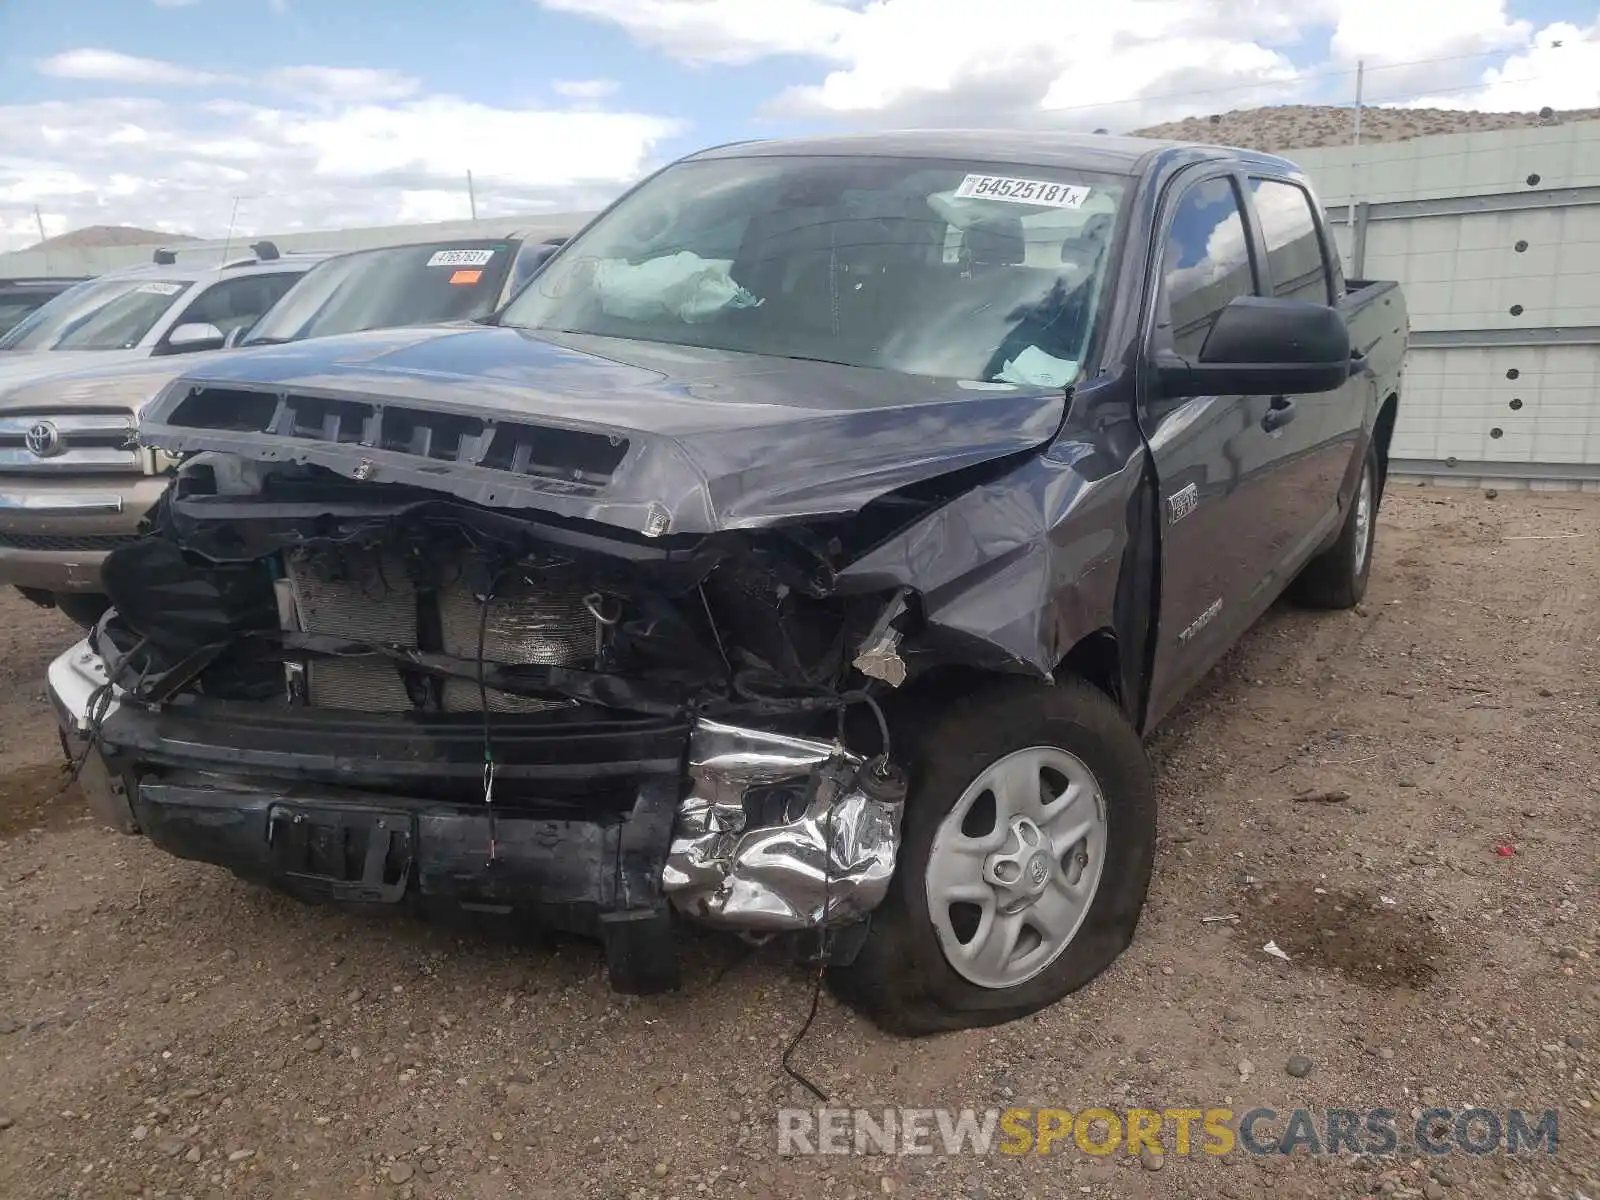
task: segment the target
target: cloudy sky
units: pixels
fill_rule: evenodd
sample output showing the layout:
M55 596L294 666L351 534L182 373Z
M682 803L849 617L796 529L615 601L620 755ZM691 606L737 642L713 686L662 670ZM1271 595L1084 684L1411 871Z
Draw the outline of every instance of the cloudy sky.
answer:
M706 143L820 130L918 125L1033 125L1121 131L1176 117L1282 102L1348 103L1356 60L1366 61L1371 101L1496 109L1600 106L1600 2L1569 0L456 0L0 0L0 252L37 241L36 206L48 235L91 223L130 224L220 237L237 202L238 228L246 233L466 217L465 171L474 172L481 215L592 207L653 166Z

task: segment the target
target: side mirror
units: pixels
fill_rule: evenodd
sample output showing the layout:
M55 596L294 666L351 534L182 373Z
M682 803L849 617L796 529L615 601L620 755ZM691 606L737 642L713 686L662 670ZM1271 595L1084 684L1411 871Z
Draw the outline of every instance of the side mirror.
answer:
M227 340L222 330L213 324L201 322L191 322L178 325L169 333L166 340L168 353L185 353L223 348Z
M1353 373L1349 331L1342 313L1334 307L1298 300L1246 296L1233 299L1218 316L1196 360L1164 352L1156 357L1161 393L1168 398L1237 394L1273 395L1322 393L1338 389Z

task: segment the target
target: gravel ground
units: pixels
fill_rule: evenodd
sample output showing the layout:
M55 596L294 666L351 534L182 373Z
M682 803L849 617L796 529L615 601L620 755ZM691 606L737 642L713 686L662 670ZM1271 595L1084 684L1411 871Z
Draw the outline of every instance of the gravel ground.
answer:
M1075 1150L1046 1157L780 1157L775 1108L811 1102L783 1075L778 1058L810 1004L807 975L709 938L692 944L683 992L644 1000L610 995L595 946L311 909L95 827L63 780L41 683L44 664L72 633L61 619L7 596L0 605L0 1196L380 1197L1021 1196L1600 1196L1600 913L1595 832L1600 782L1600 497L1565 494L1482 496L1402 485L1385 504L1371 592L1361 610L1336 615L1276 608L1155 739L1163 813L1155 886L1135 945L1096 983L1038 1017L997 1029L906 1042L885 1036L828 998L796 1060L838 1103L873 1106L1393 1107L1402 1117L1426 1105L1560 1108L1560 1150L1552 1157L1276 1159L1249 1155L1092 1158ZM1290 955L1286 963L1261 952L1269 938Z

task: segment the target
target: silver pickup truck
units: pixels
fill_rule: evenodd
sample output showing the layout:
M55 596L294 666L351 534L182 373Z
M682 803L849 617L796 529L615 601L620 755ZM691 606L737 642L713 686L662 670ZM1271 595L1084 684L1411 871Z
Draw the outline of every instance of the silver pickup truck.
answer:
M0 344L18 353L0 353L0 584L13 584L30 598L88 626L104 609L99 566L108 551L135 538L140 523L168 486L169 459L133 443L139 415L146 404L196 361L181 349L221 352L378 328L476 319L493 311L547 259L562 239L515 232L504 237L455 239L358 251L313 262L277 258L278 270L259 260L222 268L184 269L162 264L97 280L58 299ZM250 299L234 285L247 281L257 290Z

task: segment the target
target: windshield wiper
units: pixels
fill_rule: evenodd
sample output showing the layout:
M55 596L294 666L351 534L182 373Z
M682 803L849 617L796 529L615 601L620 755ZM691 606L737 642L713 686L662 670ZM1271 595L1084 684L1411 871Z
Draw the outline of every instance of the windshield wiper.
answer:
M285 337L260 337L239 342L237 348L278 345L285 344L293 339Z

